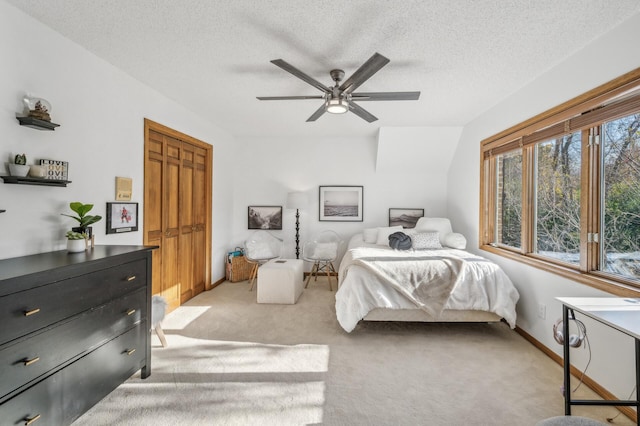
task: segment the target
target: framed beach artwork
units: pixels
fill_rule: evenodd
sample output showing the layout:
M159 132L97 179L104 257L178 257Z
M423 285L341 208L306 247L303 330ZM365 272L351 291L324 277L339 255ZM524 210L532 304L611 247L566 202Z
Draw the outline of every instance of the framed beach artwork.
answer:
M319 221L363 221L363 186L319 186Z
M282 206L248 206L248 229L282 230L282 225L283 210Z
M106 234L111 234L129 232L133 232L138 230L138 203L124 202L107 202L106 217Z
M389 226L396 226L400 225L404 228L414 228L419 218L424 217L424 209L418 208L389 208Z

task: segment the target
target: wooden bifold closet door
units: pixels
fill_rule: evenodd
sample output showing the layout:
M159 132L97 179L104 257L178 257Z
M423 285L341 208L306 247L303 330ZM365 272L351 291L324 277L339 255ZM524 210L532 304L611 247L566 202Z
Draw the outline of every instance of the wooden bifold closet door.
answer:
M153 277L152 292L165 297L171 310L203 291L210 288L211 282L211 200L212 146L154 122L145 118L145 167L144 244L160 246L153 253Z

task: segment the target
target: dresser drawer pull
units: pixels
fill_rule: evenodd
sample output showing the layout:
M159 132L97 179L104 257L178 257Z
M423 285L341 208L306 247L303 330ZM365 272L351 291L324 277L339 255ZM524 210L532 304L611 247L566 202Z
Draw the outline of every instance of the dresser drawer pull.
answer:
M136 311L136 309L132 309L128 310L126 314L127 314L127 316L133 315Z
M133 355L131 354L135 353L136 349L135 348L133 349L127 350L126 353L128 355Z
M131 281L135 280L136 278L136 276L134 275L130 276L129 275L126 279L126 281L130 282Z
M39 414L31 418L26 418L25 421L24 425L27 426L31 425L32 424L41 418L41 415Z
M34 357L36 358L28 359L24 360L24 366L28 366L33 364L39 361L41 359L38 357Z
M24 314L26 316L30 316L39 312L40 312L40 308L36 308L28 311L25 311Z

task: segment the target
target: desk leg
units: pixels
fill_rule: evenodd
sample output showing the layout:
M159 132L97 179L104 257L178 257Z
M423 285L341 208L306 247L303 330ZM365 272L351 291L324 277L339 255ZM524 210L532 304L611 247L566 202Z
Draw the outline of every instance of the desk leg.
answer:
M637 424L640 425L640 339L635 338L635 348L636 370L636 394L635 398L636 402L636 410Z
M564 388L565 410L565 415L571 415L571 387L570 378L571 374L570 363L569 329L569 318L568 314L569 308L565 305L563 305L563 328L562 332L564 337L563 341L564 363Z

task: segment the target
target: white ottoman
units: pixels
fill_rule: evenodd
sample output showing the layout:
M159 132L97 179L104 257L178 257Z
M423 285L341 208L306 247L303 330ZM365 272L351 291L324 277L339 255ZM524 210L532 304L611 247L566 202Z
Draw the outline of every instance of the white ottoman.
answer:
M273 259L258 268L257 285L257 303L263 303L286 304L295 304L303 290L303 260L289 259Z

